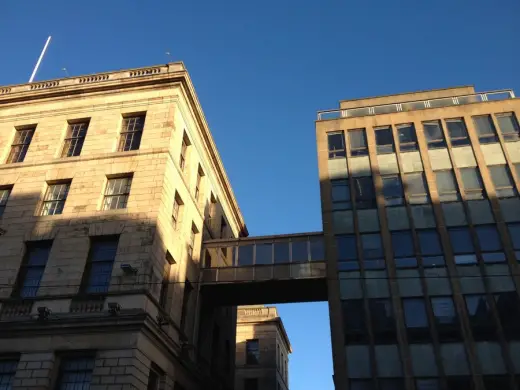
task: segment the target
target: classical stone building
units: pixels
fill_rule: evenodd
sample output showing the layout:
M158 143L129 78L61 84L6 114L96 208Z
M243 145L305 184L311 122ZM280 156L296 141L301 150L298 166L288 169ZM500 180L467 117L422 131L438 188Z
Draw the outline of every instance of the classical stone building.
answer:
M198 284L202 239L245 236L247 231L187 71L181 62L165 65L20 85L0 86L0 388L19 389L89 389L172 389L233 388L236 310L217 309L205 314L205 325L199 328L199 303ZM212 344L206 348L194 348L200 330L203 335L211 334Z
M276 307L266 307L261 305L239 307L237 314L236 349L235 364L235 390L289 390L289 354L292 353L291 346L281 318L278 315Z

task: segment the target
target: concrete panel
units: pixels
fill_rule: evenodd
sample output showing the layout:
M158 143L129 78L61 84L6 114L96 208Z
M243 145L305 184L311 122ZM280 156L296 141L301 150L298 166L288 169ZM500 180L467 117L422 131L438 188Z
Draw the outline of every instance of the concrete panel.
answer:
M424 228L435 227L436 225L435 219L431 205L420 205L412 206L411 210L415 228Z
M424 270L428 292L430 296L436 296L451 295L452 292L451 287L449 280L447 276L447 272L446 268L428 268Z
M473 167L477 166L473 150L471 146L465 146L463 147L459 147L455 149L453 154L454 156L454 162L456 166L460 168L469 167Z
M414 376L420 377L438 376L438 372L434 355L433 348L432 344L412 344L409 346Z
M381 175L398 173L400 171L399 170L395 153L379 155L377 155L378 164L380 172Z
M351 233L354 231L352 210L343 210L341 211L334 211L332 215L333 217L333 229L335 234L347 233Z
M448 344L441 344L440 348L441 350L441 356L445 372L447 376L465 375L469 374L469 370L465 351L463 343L450 343Z
M377 372L379 377L398 377L402 376L402 369L401 360L399 354L398 345L375 345L375 354L377 365Z
M401 153L400 157L404 173L415 172L419 172L424 170L421 159L420 152L416 151L412 152Z
M418 269L410 269L408 270L397 270L397 276L399 291L401 297L410 297L423 296L422 287Z
M451 202L449 203L441 203L442 208L446 226L452 226L467 225L466 215L464 209L462 202Z
M476 342L476 347L477 355L480 361L482 370L482 374L486 375L501 374L505 374L506 370L504 362L502 357L501 348L498 343L490 342Z
M399 207L387 207L386 210L387 218L388 222L389 230L404 230L409 228L409 221L406 209L403 205Z
M469 210L473 224L484 224L495 223L494 218L488 200L474 200L467 202Z
M354 378L368 378L371 376L370 363L369 351L368 346L358 345L352 345L346 347L347 365L347 370L349 377Z
M331 180L336 179L343 179L348 177L347 162L346 158L338 158L336 159L329 159L328 162L328 169L329 177Z
M358 210L357 213L359 228L359 232L374 232L380 230L377 209L369 209L365 210Z
M428 152L432 169L433 171L438 170L451 169L452 167L451 161L448 152L446 148L437 149L429 150Z
M504 145L506 145L506 149L509 155L509 156L513 163L519 163L520 161L520 142L508 142Z
M499 199L500 208L501 210L502 216L505 222L516 222L520 221L520 198L509 198L507 199Z
M370 176L372 175L371 170L369 158L368 156L358 157L350 158L349 161L351 168L351 172L353 177L357 177Z
M386 271L366 271L365 276L366 274L365 283L367 296L370 298L385 298L390 296L387 278L388 278Z
M493 144L485 144L481 145L481 149L485 159L486 165L490 165L505 164L506 162L502 149L499 143L495 143Z

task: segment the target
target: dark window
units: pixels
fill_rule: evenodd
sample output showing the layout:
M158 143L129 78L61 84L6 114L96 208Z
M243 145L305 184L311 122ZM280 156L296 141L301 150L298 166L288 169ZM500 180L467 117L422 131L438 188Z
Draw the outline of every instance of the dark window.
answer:
M392 306L390 299L369 299L369 307L375 343L377 344L386 343L396 343L397 341L395 331L395 323Z
M77 356L73 357L62 357L60 365L56 389L60 390L79 389L89 389L91 383L94 366L94 356Z
M496 114L497 121L502 134L506 142L512 141L516 141L520 139L520 127L518 123L517 119L514 113L510 112L511 113L506 113Z
M412 173L405 174L405 188L408 193L409 199L410 204L425 204L429 202L428 188L426 182L423 172L418 172Z
M35 127L29 127L31 128L16 129L15 136L9 155L7 159L7 163L14 163L23 162L27 153L29 147L35 131Z
M167 257L169 264L166 265L163 277L161 284L159 299L159 305L162 309L166 309L167 307L169 292L170 281L171 271L171 267L174 261L168 251Z
M246 341L246 364L251 364L255 365L259 364L260 360L259 341L258 339L252 339Z
M11 390L15 376L18 364L17 360L8 359L4 359L0 358L0 390Z
M181 318L180 325L183 332L187 331L186 327L187 323L187 316L189 315L190 309L190 301L193 289L193 287L189 280L186 277L185 281L184 286L182 306L181 313Z
M13 187L11 186L3 186L5 187L0 187L0 218L4 214L6 206L8 201Z
M463 264L476 264L477 261L474 252L475 252L473 244L469 230L467 227L460 227L456 228L451 228L447 230L449 234L452 247L455 257L455 263L460 265Z
M244 381L244 390L258 390L258 379L256 378L245 378Z
M417 142L416 132L413 123L407 124L397 125L397 130L399 141L400 151L403 152L410 151L414 151L418 149Z
M485 295L466 295L465 298L468 316L472 330L473 336L476 341L491 340L496 339L496 330L493 321L491 309Z
M368 342L368 332L365 319L363 300L359 299L360 300L345 300L341 302L342 306L343 324L344 328L345 344L359 343L362 344Z
M507 390L511 388L510 385L510 379L508 375L492 375L494 376L487 375L483 375L482 377L484 384L486 390Z
M361 234L361 241L363 254L363 258L365 269L380 269L385 268L383 248L381 239L381 235L378 233L374 233L370 234Z
M346 153L344 136L344 132L337 132L333 133L327 133L328 141L328 145L329 159L339 158L346 157Z
M41 215L53 215L62 214L63 210L71 184L71 181L49 184L46 191L42 205Z
M470 167L466 168L461 168L460 173L465 192L465 196L467 200L484 199L486 196L485 191L481 176L478 168L474 167Z
M380 390L402 390L406 388L405 384L403 379L399 379L395 378L393 379L379 379L379 386Z
M331 180L331 193L332 201L334 210L351 209L351 200L349 184L348 179L342 179L340 180Z
M114 178L109 178L107 182L103 204L102 210L122 209L126 208L129 196L131 186L132 182L132 177L130 174L129 176Z
M345 235L341 236L336 236L336 241L338 261L338 266L339 270L346 271L359 269L359 265L357 253L356 238L354 235Z
M441 148L446 147L446 143L444 137L443 131L440 121L433 121L423 122L424 132L427 142L429 149Z
M383 192L386 206L402 205L404 201L403 189L402 186L401 179L399 175L388 175L382 176Z
M446 122L447 127L452 146L454 147L461 146L469 145L470 142L465 124L463 118L456 118L454 119L447 119Z
M371 177L357 177L353 179L354 184L355 196L356 208L359 209L375 208L376 206L375 196L373 182Z
M375 390L375 387L373 381L369 379L351 379L349 382L349 389L352 390Z
M514 249L516 250L520 250L520 223L509 223L507 225Z
M479 138L479 142L483 144L492 143L498 142L498 139L495 127L492 120L490 115L483 115L481 116L474 116L473 119L477 133Z
M67 132L61 156L62 157L80 156L81 152L87 132L89 124L86 120L85 122L77 122L68 124Z
M195 224L192 223L192 227L190 233L190 239L188 245L188 255L190 259L192 259L195 245L196 237L196 236L198 233L199 232L195 225Z
M82 284L82 292L89 294L90 293L106 293L108 290L112 273L113 266L117 252L119 236L103 236L91 238L91 242L90 249Z
M183 202L178 193L176 192L175 194L173 206L172 217L172 221L174 229L176 229L177 228L182 216L182 212L184 203Z
M418 230L417 233L419 241L420 249L422 256L436 256L442 254L442 249L440 243L438 234L435 229L427 229L425 230Z
M473 390L472 379L470 376L447 376L446 378L447 390Z
M493 166L489 166L488 168L493 182L495 187L496 194L498 198L513 197L517 195L517 191L509 169L506 165L497 165Z
M348 131L348 135L350 144L350 154L352 157L359 156L364 156L368 155L368 150L365 129L359 129L353 130Z
M26 252L18 276L17 285L13 291L12 295L16 297L28 298L36 296L39 288L40 282L42 277L48 260L52 245L52 241L36 241L26 243Z
M406 298L402 300L405 320L409 341L413 343L418 342L427 341L431 338L429 330L427 313L424 298Z
M180 158L179 163L180 169L184 172L185 172L188 147L190 144L189 140L185 132L183 135L181 146Z
M443 202L457 201L460 200L460 196L458 190L454 174L452 170L445 171L439 171L435 172L437 187L440 201Z
M118 151L125 151L138 150L140 146L144 125L145 119L145 115L140 115L138 116L132 116L124 117L123 120Z
M199 196L200 198L201 188L202 178L204 175L204 173L201 167L199 166L197 173L196 183L195 192L195 199L197 202L200 201Z
M160 380L163 375L164 375L162 371L158 366L153 363L151 363L151 367L150 367L148 379L147 390L159 390Z
M452 296L446 297L433 297L430 299L437 331L439 335L440 342L444 342L456 340L460 338L458 322L456 311Z
M377 150L377 154L384 154L396 152L395 151L393 136L391 126L386 126L386 127L374 129L375 130L375 134Z
M435 378L420 378L416 379L416 389L419 390L441 390L441 387L439 379Z
M474 227L477 235L480 248L482 252L483 261L487 263L502 262L506 261L505 255L502 251L502 246L499 234L495 225L482 225Z
M496 293L494 297L496 303L496 307L506 339L511 340L516 340L520 339L520 332L517 330L520 329L520 300L516 291L512 291L510 292L506 292Z
M417 266L411 231L397 231L391 233L393 253L394 255L394 260L398 268L402 268L413 267Z

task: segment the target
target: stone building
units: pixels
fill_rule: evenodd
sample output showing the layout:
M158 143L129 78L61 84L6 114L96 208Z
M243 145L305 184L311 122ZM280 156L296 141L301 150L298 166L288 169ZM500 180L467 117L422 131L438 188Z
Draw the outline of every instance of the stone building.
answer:
M266 307L261 305L239 307L237 313L236 349L235 364L235 390L289 390L289 355L292 351L290 343L282 321L278 314L276 307Z

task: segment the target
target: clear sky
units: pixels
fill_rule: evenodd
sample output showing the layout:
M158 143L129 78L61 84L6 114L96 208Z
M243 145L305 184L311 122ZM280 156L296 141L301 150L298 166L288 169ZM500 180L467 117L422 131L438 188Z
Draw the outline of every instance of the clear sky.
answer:
M0 85L27 82L47 35L52 34L53 40L37 76L38 80L63 77L64 66L71 76L183 60L189 70L251 235L321 230L321 224L314 124L316 110L336 107L340 99L471 84L481 91L511 87L520 95L520 0L400 0L297 0L186 0L152 1L112 0L68 1L62 0L0 0ZM327 304L280 305L280 310L294 348L290 369L291 390L333 390Z

